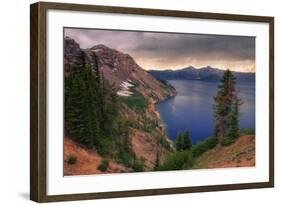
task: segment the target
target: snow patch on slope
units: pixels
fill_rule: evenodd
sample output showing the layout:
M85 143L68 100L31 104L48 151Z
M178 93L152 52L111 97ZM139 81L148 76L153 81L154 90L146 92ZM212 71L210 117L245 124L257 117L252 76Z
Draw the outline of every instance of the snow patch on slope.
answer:
M127 97L132 95L134 93L130 91L130 87L131 88L135 86L131 83L130 84L131 80L126 80L128 81L123 81L120 85L120 89L121 90L117 91L117 95L121 96L125 96Z

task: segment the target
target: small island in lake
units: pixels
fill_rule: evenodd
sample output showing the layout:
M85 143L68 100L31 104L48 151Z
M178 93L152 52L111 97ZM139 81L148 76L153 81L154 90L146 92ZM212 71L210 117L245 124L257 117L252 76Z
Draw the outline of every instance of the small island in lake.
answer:
M255 42L253 37L185 34L129 31L99 30L93 29L64 28L64 175L89 175L94 174L181 170L215 168L242 167L248 167L255 166Z

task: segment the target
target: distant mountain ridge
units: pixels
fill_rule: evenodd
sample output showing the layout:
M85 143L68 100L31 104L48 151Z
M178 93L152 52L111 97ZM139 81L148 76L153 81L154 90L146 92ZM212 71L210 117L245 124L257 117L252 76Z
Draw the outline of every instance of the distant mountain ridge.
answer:
M216 68L214 68L210 66L200 68L196 68L192 66L190 66L185 68L177 70L149 70L150 75L151 74L158 79L163 80L198 80L216 82L220 81L221 77L223 74L224 70ZM236 78L237 82L255 82L255 73L250 73L238 72L232 71L234 75Z

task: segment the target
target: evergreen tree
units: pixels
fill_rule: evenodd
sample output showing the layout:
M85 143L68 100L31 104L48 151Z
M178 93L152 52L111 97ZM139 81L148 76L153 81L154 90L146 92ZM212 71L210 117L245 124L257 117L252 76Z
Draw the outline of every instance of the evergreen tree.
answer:
M192 145L190 135L188 130L187 129L183 136L183 145L182 146L183 150L190 150L190 149Z
M179 133L176 139L176 148L178 151L183 150L183 137L182 133Z
M93 87L95 82L91 79L91 72L89 67L87 67L82 69L66 79L65 88L65 115L66 123L68 126L68 132L71 137L80 142L88 145L92 147L94 143L94 137L95 133L93 128L93 124L95 124L95 118L96 114L94 108L93 110L94 104L93 106L95 95Z
M66 81L65 85L69 85L66 90L65 99L65 110L66 126L70 129L67 129L67 135L74 136L75 140L81 138L82 133L81 132L84 128L83 123L83 119L81 114L82 112L82 106L83 102L80 101L82 94L83 93L79 92L80 88L80 83L78 79L73 77L73 78Z
M97 84L98 83L97 85L100 85L101 83L101 77L98 63L98 59L95 53L93 51L91 55L92 61L92 70L94 71L95 75L94 75L96 79Z
M118 98L114 89L106 89L105 83L101 83L101 78L97 62L96 60L92 65L86 65L83 67L78 68L68 76L65 77L65 130L66 134L75 140L91 148L95 148L99 151L104 154L109 152L114 131L116 129L116 124L118 113Z
M239 133L239 128L238 121L239 113L238 109L239 105L239 100L237 99L236 98L232 106L231 117L230 127L229 134L227 135L233 139L237 138L237 137Z
M236 85L235 78L230 70L226 70L223 75L221 81L219 85L217 94L214 98L215 103L214 106L214 118L215 122L214 133L219 139L221 142L224 138L228 138L230 142L231 141L238 136L238 127L239 107L242 102L238 97L238 93L236 92L235 85Z

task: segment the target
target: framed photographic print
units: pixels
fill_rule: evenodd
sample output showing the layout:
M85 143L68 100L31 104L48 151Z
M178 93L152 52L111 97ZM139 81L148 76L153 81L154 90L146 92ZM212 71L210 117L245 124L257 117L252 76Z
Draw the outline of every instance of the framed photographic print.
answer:
M31 151L30 184L31 200L43 202L184 193L274 187L274 17L163 10L39 2L31 5L31 56L31 113Z

